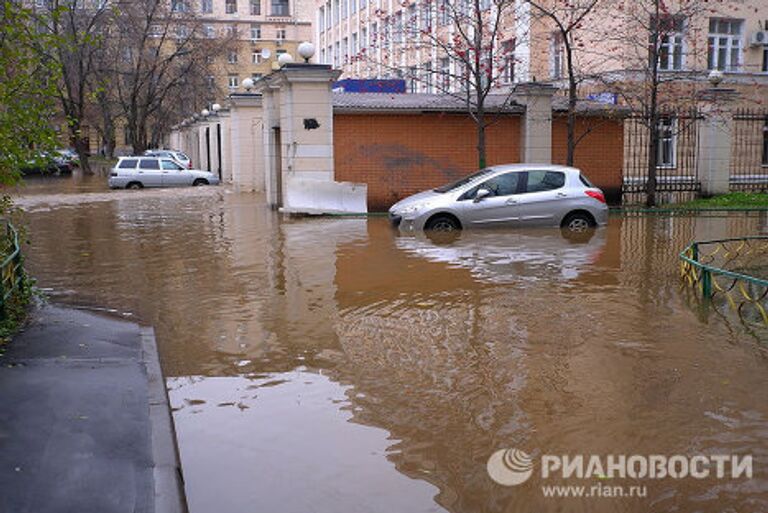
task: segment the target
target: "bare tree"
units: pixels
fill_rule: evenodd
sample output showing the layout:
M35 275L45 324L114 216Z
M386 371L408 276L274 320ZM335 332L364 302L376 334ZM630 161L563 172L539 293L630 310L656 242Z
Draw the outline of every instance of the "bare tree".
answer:
M360 60L370 67L384 70L387 75L401 76L404 62L410 74L408 80L424 84L424 89L433 90L461 101L476 127L476 146L479 166L483 168L487 164L486 129L498 119L492 113L503 111L512 101L514 65L514 39L503 39L508 32L505 26L514 22L515 0L428 0L418 5L404 2L401 10L391 13L378 10L380 32L372 34L373 48L352 58ZM418 53L430 55L425 62L416 62Z
M599 81L609 87L619 95L623 103L633 111L645 126L649 135L647 141L647 158L646 205L656 206L657 180L657 170L659 166L660 128L663 112L696 106L697 90L708 85L703 79L706 75L706 40L702 41L689 32L704 18L717 12L709 3L692 1L668 2L661 0L612 0L611 11L616 25L610 30L606 30L600 37L607 43L607 54L615 57L616 61L613 67L599 76Z
M95 57L102 49L103 40L101 33L109 23L112 10L107 2L93 2L86 0L50 0L46 8L39 9L36 14L36 24L52 36L49 43L37 45L37 49L42 58L56 62L61 71L57 89L57 94L69 131L74 148L78 154L83 172L90 173L88 136L83 131L90 101L89 88L89 78L94 70Z
M191 12L191 5L185 0L141 0L124 3L117 18L113 50L114 86L129 140L135 153L143 152L150 144L159 142L160 132L180 119L180 115L174 118L175 111L171 104L184 99L197 110L207 102L207 83L213 61L230 47L236 35L232 33L221 38L213 38L204 33L202 24Z
M568 83L567 140L567 147L566 164L570 166L574 164L576 146L580 139L576 135L576 115L577 105L579 101L578 88L585 75L578 62L576 45L584 46L580 36L585 21L597 8L601 0L562 0L538 1L530 0L530 4L538 15L552 24L557 44L553 51L559 52L561 44L564 59L563 63Z

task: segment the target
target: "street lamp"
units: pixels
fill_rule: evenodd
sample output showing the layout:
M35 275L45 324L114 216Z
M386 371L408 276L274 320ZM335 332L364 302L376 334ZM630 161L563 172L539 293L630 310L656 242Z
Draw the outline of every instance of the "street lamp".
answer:
M221 109L221 105L218 103L214 103L211 107L214 113L218 113Z
M204 118L209 116L210 115L210 111L207 109L203 109L201 112L201 116L204 117Z
M278 63L281 67L285 65L293 62L293 57L288 53L282 53L278 58Z
M708 75L708 80L713 87L717 88L724 78L723 72L714 68Z
M254 82L252 78L248 77L244 79L243 78L242 84L243 88L249 93L254 86Z
M315 48L313 44L305 41L300 44L297 49L299 55L304 59L305 63L308 63L315 52Z

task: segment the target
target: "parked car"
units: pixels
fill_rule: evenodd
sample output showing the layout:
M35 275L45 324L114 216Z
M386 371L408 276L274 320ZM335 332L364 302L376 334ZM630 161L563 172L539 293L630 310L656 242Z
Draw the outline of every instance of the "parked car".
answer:
M140 189L146 187L197 186L204 185L215 185L219 184L219 178L212 173L206 171L187 169L172 158L139 156L141 157L120 157L115 166L111 170L108 182L110 188Z
M175 160L181 164L188 169L192 169L192 163L190 158L185 154L181 152L173 150L155 149L146 150L144 155L147 156L162 157L171 158Z
M592 184L578 169L564 166L529 164L513 164L489 167L452 183L405 198L391 207L389 216L392 223L404 230L422 230L451 231L474 227L507 226L517 227L534 226L550 226L561 227L572 232L582 232L607 222L608 209L603 192Z
M59 155L52 155L46 152L40 152L36 158L27 162L20 170L22 175L26 176L37 175L51 175L72 174L72 166L64 158Z
M79 167L80 163L79 157L76 151L70 148L66 148L62 149L55 150L56 155L72 167Z

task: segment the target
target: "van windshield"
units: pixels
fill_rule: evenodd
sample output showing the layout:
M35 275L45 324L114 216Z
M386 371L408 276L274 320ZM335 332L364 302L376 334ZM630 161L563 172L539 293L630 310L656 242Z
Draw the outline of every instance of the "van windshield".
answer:
M449 192L469 183L481 177L493 172L493 168L485 168L475 173L465 177L459 180L439 187L434 189L434 192L443 193Z

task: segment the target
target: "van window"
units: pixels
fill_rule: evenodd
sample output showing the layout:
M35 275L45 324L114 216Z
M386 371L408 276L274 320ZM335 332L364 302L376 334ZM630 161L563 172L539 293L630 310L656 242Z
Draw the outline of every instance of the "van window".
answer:
M534 192L539 192L553 190L561 188L565 185L565 175L563 172L553 171L528 171L527 185L525 191L529 193Z
M120 169L133 169L136 167L138 160L136 159L124 159L119 162L118 167Z
M149 170L158 170L159 168L159 163L157 159L142 159L139 166L140 169Z

